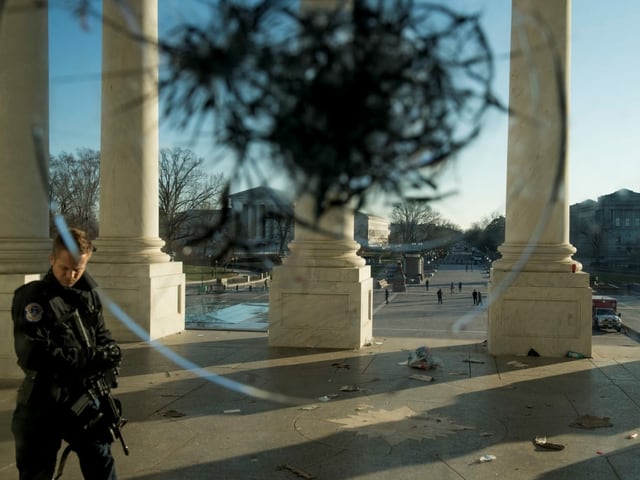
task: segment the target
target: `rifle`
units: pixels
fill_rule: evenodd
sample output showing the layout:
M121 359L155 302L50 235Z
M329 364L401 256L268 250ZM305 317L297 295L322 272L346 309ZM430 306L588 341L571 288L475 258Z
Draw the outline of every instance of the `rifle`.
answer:
M122 409L119 401L113 398L111 394L111 388L117 387L117 368L112 368L88 377L84 381L85 392L75 401L71 408L74 413L81 421L83 429L88 431L99 424L106 426L112 441L119 440L125 454L129 456L129 449L125 441L121 429L128 422L121 414ZM88 351L92 351L93 347L78 311L74 310L67 317L71 322L71 326Z

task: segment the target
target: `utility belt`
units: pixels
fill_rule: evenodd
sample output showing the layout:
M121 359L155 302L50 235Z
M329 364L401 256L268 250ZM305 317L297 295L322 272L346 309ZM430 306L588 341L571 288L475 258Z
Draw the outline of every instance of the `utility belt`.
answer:
M58 405L63 406L67 405L83 393L84 389L83 384L77 384L73 387L65 384L54 377L46 375L42 375L32 371L25 371L26 375L18 389L17 396L17 403L24 405Z

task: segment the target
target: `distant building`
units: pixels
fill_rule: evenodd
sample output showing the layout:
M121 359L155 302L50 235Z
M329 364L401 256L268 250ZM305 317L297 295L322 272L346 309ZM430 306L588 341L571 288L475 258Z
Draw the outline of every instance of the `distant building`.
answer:
M288 199L287 193L266 187L257 187L229 195L229 202L226 210L191 210L184 213L186 219L181 230L181 239L177 244L176 250L181 250L185 244L189 244L190 255L201 257L210 256L233 240L235 245L231 254L236 253L285 254L289 243L293 240L295 233L294 202ZM354 219L354 238L362 247L385 248L389 243L389 221L384 218L359 212L356 212ZM227 219L224 225L217 225L223 217Z
M385 218L356 211L354 221L354 239L363 247L376 247L383 248L388 246L390 233L389 221Z
M288 243L292 241L294 233L293 208L293 203L284 192L267 187L256 187L229 196L235 235L239 239L258 252L269 253L283 253Z
M610 194L599 196L597 201L589 200L570 206L570 241L577 249L576 258L586 264L600 264L612 267L631 268L640 268L640 194L627 189L623 189Z

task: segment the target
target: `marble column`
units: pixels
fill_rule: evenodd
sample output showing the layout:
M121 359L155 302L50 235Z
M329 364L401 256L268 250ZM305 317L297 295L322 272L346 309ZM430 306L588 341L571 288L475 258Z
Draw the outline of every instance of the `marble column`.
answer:
M544 356L564 356L570 349L589 356L591 352L591 315L589 277L572 257L576 250L569 242L569 207L567 197L568 163L568 117L570 0L513 0L512 21L509 106L511 110L509 127L505 243L499 248L502 258L494 263L491 273L488 324L488 346L491 354L525 354L532 348Z
M91 262L91 271L101 286L153 339L183 330L184 326L185 279L180 262L170 262L170 257L161 251L164 243L159 237L158 188L159 174L158 53L155 45L157 38L158 11L157 0L139 0L135 2L103 2L101 156L99 237L95 243L97 250ZM111 316L109 324L116 337L122 341L138 339L127 327Z
M269 331L269 345L280 347L345 348L360 348L372 340L372 291L373 283L369 266L357 254L360 245L353 240L354 215L349 209L334 207L327 211L319 218L315 218L315 198L305 194L295 205L296 224L294 240L289 244L290 254L281 265L273 269L270 288Z
M49 236L48 197L49 110L48 103L48 11L46 7L36 7L33 1L21 0L7 0L0 18L0 134L0 167L3 173L0 178L0 286L0 378L22 378L23 374L17 366L13 342L13 327L10 310L14 290L28 281L39 279L48 268L51 243Z

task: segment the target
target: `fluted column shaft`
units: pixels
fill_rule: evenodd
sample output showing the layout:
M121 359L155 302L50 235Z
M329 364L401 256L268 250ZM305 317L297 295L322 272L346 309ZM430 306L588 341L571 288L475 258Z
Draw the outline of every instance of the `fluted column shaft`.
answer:
M508 142L506 221L505 242L500 248L503 258L494 264L495 268L507 270L526 256L526 270L565 271L574 263L570 257L576 251L569 243L569 208L567 190L568 162L568 97L569 33L570 29L569 0L513 0L509 104L511 109Z
M32 0L10 0L5 3L0 22L0 167L3 173L0 177L0 273L34 273L46 270L51 243L49 238L48 195L49 114L48 63L48 11L46 7L37 7Z
M101 145L100 235L97 243L99 260L129 261L139 263L168 261L168 257L159 251L163 244L158 235L158 180L159 170L158 95L157 0L137 0L133 2L103 2L103 49Z

